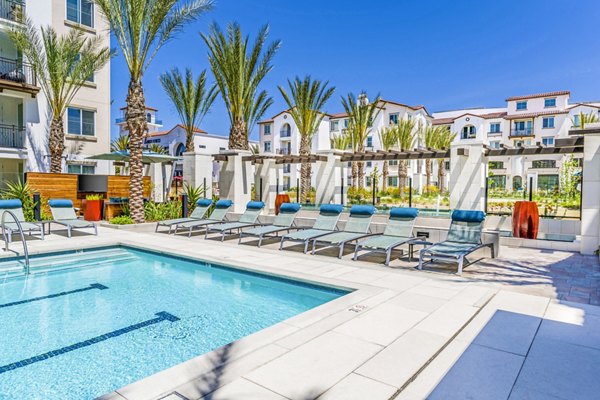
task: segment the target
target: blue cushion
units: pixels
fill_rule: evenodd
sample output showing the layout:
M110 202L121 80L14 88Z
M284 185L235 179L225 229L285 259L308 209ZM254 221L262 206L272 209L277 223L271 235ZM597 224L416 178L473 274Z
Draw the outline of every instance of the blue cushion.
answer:
M227 208L231 207L233 203L232 200L218 200L216 203L216 208Z
M72 208L73 204L71 200L67 199L52 199L48 202L50 207L55 208Z
M485 220L485 214L483 211L463 210L454 210L452 214L452 221L473 222L481 222Z
M208 207L213 204L211 199L201 199L196 202L197 207L198 206L203 207Z
M259 209L259 210L264 208L264 202L258 201L250 201L249 203L248 201L246 208L249 209Z
M22 208L22 204L20 200L18 199L8 199L4 200L0 200L0 209L15 209Z
M340 204L324 204L320 206L320 211L321 213L340 214L343 210L343 206Z
M301 205L297 203L283 203L280 207L280 212L285 213L295 213L299 211L301 207Z
M353 215L365 215L370 216L374 214L376 210L374 206L370 205L353 205L350 210L350 214Z
M390 211L390 218L411 218L413 219L417 217L419 213L419 209L415 208L393 207Z

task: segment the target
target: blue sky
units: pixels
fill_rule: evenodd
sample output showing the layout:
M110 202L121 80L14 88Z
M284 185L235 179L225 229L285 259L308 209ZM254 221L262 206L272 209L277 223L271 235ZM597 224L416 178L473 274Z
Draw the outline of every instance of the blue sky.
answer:
M254 36L262 24L270 24L270 39L281 39L282 45L274 61L274 68L262 84L276 101L264 117L270 117L285 107L276 85L285 85L287 79L308 74L322 80L328 80L337 90L324 111L341 112L340 97L350 92L366 91L373 97L379 93L383 98L413 105L424 104L430 112L459 108L483 106L502 106L508 96L569 89L572 101L600 100L600 79L597 25L600 20L600 3L596 0L504 0L500 1L432 0L372 0L368 2L349 0L217 0L216 8L196 22L185 27L184 31L162 49L145 75L144 83L147 105L159 108L159 115L167 129L180 121L158 82L159 74L176 66L182 69L190 66L196 74L208 68L207 49L198 33L207 31L207 26L214 21L224 27L230 21L239 21L244 32ZM127 71L120 54L113 60L111 90L113 123L125 101L128 79ZM228 135L229 122L222 100L218 98L201 127L210 133ZM258 130L254 128L251 137L256 139Z

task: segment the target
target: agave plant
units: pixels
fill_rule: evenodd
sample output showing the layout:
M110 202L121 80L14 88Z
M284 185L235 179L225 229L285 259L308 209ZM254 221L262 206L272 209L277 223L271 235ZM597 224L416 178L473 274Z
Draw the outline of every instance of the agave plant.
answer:
M274 101L265 90L260 90L259 85L272 68L272 60L280 46L280 40L273 41L264 49L269 30L267 25L261 28L252 46L249 48L249 36L244 37L238 24L230 23L225 34L217 24L211 24L209 35L200 34L209 49L209 62L219 91L226 106L230 122L229 149L249 150L248 137L251 128L262 117Z
M197 201L204 197L206 193L206 188L202 185L196 187L192 186L187 183L184 183L184 190L187 195L188 203L188 209L190 213L195 209Z
M130 75L125 116L130 138L129 148L130 152L130 208L131 216L136 223L144 222L142 145L144 135L147 131L146 108L142 79L149 66L161 47L171 39L185 24L194 20L212 8L213 0L191 0L184 2L177 0L95 0L95 3L108 22L111 30L121 50Z
M4 181L5 188L0 192L0 196L4 199L19 199L22 204L23 211L26 221L34 221L34 209L36 205L33 199L34 190L31 187L26 181L19 179L16 181Z

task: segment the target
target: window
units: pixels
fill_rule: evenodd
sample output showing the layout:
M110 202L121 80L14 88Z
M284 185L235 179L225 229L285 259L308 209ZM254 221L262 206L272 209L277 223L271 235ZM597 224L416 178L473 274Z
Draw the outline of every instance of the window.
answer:
M516 110L527 110L527 101L518 101L516 104Z
M554 122L555 118L553 117L544 117L542 121L543 128L554 128Z
M489 169L503 169L504 167L504 162L502 161L490 161L488 164Z
M413 116L411 114L407 114L407 120L410 121L411 121Z
M280 132L280 136L283 137L290 137L291 135L291 128L290 124L286 123L281 127Z
M283 167L283 173L290 173L291 169L291 164L284 164Z
M515 135L520 136L524 136L531 135L533 132L533 122L530 120L526 121L515 121L515 126L514 130L512 134Z
M199 148L202 149L206 149L206 145L199 145Z
M368 136L367 139L366 147L373 147L373 138L372 136Z
M270 135L271 133L271 125L269 124L263 126L263 134L266 135Z
M184 152L185 154L185 145L183 143L179 143L175 151L175 156L179 156L178 157L183 155Z
M573 123L574 127L580 127L580 116L581 115L577 114L573 116Z
M536 169L543 168L556 168L556 160L535 160L533 161L532 162L532 168Z
M501 124L499 123L490 123L490 129L489 133L495 134L500 133L501 133L501 128L500 130Z
M548 98L544 99L544 107L548 108L549 107L555 107L556 105L556 98Z
M219 150L222 151L226 150L226 148L224 147L219 147Z
M397 166L398 164L398 160L389 160L389 161L388 165L391 166Z
M513 190L522 190L523 188L522 181L522 177L520 176L514 176L513 179Z
M366 164L367 167L371 167L372 165L372 161L367 161Z
M69 107L67 111L67 133L72 135L95 136L95 112L72 107Z
M72 174L87 174L91 175L95 174L95 165L74 164L70 164L68 165L67 166L67 173Z
M505 189L506 185L506 176L504 175L493 175L488 178L488 182L489 188L494 189Z
M368 188L371 187L372 183L372 181L371 177L366 176L368 177L366 177L366 182L365 186Z
M348 128L349 121L347 120L349 119L345 119L343 120L344 126L344 128Z
M271 142L269 141L265 142L264 143L264 152L271 152Z
M93 7L92 0L66 0L66 16L67 20L90 27L93 27Z
M542 145L545 146L554 146L554 137L543 137L542 140Z
M339 121L330 121L330 131L338 131L339 129Z
M538 190L551 191L555 191L558 189L559 185L559 176L557 175L538 175L538 179L537 184Z
M467 125L462 128L461 139L471 139L476 137L476 128L472 125Z
M86 80L87 82L94 83L95 79L94 73L92 73ZM80 57L80 54L77 54L76 61L79 61Z
M398 185L398 177L394 176L388 176L388 186L393 187L397 187Z
M446 171L449 171L450 169L450 161L445 161L444 163L444 167Z
M499 149L501 144L500 141L490 141L489 143L489 147L495 149Z
M389 124L392 124L397 125L398 123L398 113L394 113L389 115Z

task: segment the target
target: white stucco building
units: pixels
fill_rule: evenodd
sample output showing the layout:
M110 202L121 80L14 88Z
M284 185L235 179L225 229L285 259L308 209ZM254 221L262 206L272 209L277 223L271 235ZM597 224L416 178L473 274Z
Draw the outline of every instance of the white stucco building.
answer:
M8 31L21 24L24 11L36 27L52 26L60 36L72 29L80 29L88 36L102 35L103 45L109 46L108 28L95 6L87 0L12 0L0 2L0 181L20 179L26 171L48 172L49 166L48 136L50 120L46 99L42 92L31 67L17 50L8 35ZM85 86L81 88L71 103L64 118L65 138L65 147L63 171L73 173L109 173L109 162L85 160L87 156L109 151L110 143L110 64L108 64L89 79Z

